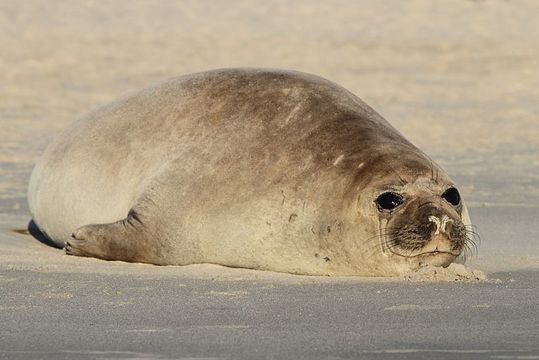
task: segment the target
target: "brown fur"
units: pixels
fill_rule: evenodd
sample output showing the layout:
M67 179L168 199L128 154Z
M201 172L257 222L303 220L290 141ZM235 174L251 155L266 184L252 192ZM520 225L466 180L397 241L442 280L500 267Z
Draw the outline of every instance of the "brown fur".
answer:
M377 212L373 202L376 194L389 187L404 187L423 179L431 185L407 189L419 195L434 191L436 196L452 183L445 173L364 102L343 88L319 77L302 73L262 69L224 69L180 77L133 94L95 111L77 122L49 147L33 173L29 191L29 202L36 224L56 243L67 243L66 249L69 254L160 264L220 263L224 265L309 274L389 274L410 266L409 259L399 259L380 251L366 256L377 243L367 239L379 237L384 215ZM408 209L399 221L421 221ZM461 213L454 211L449 215L461 222Z

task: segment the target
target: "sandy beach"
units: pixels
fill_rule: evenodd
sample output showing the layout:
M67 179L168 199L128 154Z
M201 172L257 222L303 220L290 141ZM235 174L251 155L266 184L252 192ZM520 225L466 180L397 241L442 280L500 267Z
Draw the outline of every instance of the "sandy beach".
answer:
M259 359L413 359L424 358L539 359L539 118L539 2L494 0L324 1L111 1L0 1L0 267L0 357L4 359L70 358L94 359ZM25 194L33 165L51 139L81 115L132 90L175 76L202 70L237 66L285 68L318 74L340 84L357 94L443 167L458 184L481 238L477 255L466 265L487 273L487 281L449 281L437 282L403 279L306 277L205 265L162 267L70 257L25 233L30 217Z

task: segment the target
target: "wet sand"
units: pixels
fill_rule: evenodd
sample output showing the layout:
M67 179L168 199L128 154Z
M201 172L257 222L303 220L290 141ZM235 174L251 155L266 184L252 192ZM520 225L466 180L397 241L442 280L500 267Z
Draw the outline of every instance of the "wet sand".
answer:
M410 1L260 2L166 1L64 2L0 0L0 306L0 358L321 358L450 358L539 359L539 242L537 237L539 210L539 26L535 20L539 5L536 1ZM440 163L458 183L482 239L477 256L468 265L486 271L489 282L413 282L397 279L303 277L214 266L162 267L74 258L14 230L25 228L30 220L25 193L32 166L49 141L78 116L129 91L176 75L228 66L258 66L296 69L321 75L347 87L380 112L406 136Z

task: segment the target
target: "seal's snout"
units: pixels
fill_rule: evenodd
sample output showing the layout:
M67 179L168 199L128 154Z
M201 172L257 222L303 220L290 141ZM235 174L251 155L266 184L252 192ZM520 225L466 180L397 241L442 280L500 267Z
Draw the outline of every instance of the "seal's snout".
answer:
M462 245L463 229L463 224L458 220L456 220L447 215L443 210L433 207L426 212L424 218L428 226L427 228L429 232L427 236L426 235L427 240L422 251L425 252L444 252L456 255L460 253Z
M439 204L434 201L417 200L404 209L403 214L407 216L397 216L391 224L388 232L388 246L394 254L416 259L421 263L426 263L438 266L447 266L460 254L464 247L466 239L466 229L459 217L452 215L452 208L447 209L443 204Z

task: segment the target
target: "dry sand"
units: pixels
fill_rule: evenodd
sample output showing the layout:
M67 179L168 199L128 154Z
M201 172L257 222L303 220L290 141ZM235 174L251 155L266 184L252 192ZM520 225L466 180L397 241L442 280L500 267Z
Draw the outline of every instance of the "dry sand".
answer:
M539 359L539 340L539 241L537 237L539 208L539 1L468 0L306 1L113 1L0 1L0 311L0 358L270 358L414 358L451 357ZM133 89L178 75L216 67L253 66L287 68L316 73L345 86L370 104L446 169L459 185L483 240L471 266L500 281L481 281L482 274L458 267L396 279L371 279L304 277L201 265L185 267L157 267L68 257L29 236L12 231L25 228L30 219L25 194L31 167L48 142L78 116ZM460 280L440 283L423 280Z

